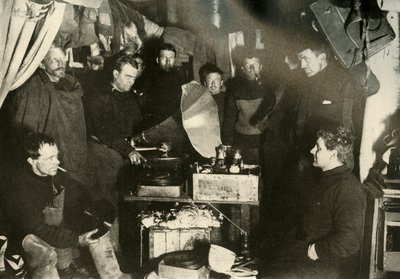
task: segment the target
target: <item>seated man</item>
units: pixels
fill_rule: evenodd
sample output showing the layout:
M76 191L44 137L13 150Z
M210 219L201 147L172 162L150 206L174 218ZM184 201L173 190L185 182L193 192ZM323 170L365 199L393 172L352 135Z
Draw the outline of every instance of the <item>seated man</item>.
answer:
M99 199L104 198L112 202L116 205L117 180L124 166L124 160L128 160L133 164L138 165L144 159L132 146L129 141L142 122L142 114L135 94L130 91L140 73L139 66L134 56L130 55L124 55L117 59L112 72L113 77L113 81L98 89L96 96L86 99L84 104L87 119L91 142L89 142L89 151L95 163L94 184L99 186L93 192L94 198Z
M14 178L7 202L7 209L12 225L10 237L15 249L21 250L22 240L28 235L32 234L56 248L59 263L57 267L63 270L62 273L67 271L72 263L72 247L89 246L98 242L97 238L92 240L92 235L96 233L97 229L82 233L83 210L82 206L87 204L87 200L78 186L73 184L73 181L64 176L57 174L60 161L58 160L59 150L53 138L41 133L32 133L27 138L24 146L27 164L22 168ZM29 247L24 246L24 249L30 251ZM62 260L59 254L63 253Z
M303 217L302 225L295 238L283 237L286 245L280 245L275 252L267 253L274 259L265 266L264 278L357 278L357 254L361 246L363 231L363 222L365 207L365 196L362 185L354 175L349 167L352 163L354 137L348 129L340 127L330 130L322 130L317 133L317 141L311 152L314 158L313 165L322 170L322 176L312 196L308 209Z

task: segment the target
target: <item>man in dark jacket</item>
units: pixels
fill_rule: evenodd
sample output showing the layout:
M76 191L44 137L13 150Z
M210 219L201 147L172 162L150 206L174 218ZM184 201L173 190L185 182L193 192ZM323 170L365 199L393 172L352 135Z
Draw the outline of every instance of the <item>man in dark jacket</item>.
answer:
M365 196L362 185L352 173L348 166L351 161L354 138L349 130L342 126L332 130L322 130L317 133L317 141L311 152L314 159L312 164L322 170L322 176L315 190L312 194L308 208L303 218L302 226L294 238L285 238L285 244L277 248L275 259L266 266L264 278L357 278L357 253L360 249L362 240L365 205Z
M87 173L87 159L86 128L82 100L83 92L79 83L76 78L66 73L66 57L63 48L53 47L47 53L38 70L15 94L11 116L14 125L19 134L22 143L23 136L28 132L42 132L55 138L61 151L61 155L62 167L74 174L74 179L89 185ZM18 142L16 146L21 146Z
M181 93L182 91L181 87L185 82L185 80L175 66L176 50L174 46L167 43L165 43L160 46L156 61L157 65L153 72L150 75L148 90L148 106L147 111L149 111L149 116L146 120L146 126L151 127L162 122L169 117L180 108Z
M304 40L304 45L300 46L298 54L299 65L304 72L306 78L302 84L301 92L295 131L298 142L298 146L302 155L306 154L315 142L315 135L318 130L329 125L341 125L350 129L354 132L355 138L355 148L356 164L360 149L365 103L367 97L376 93L379 89L379 82L376 77L367 67L364 62L349 70L344 69L335 61L331 57L331 52L326 42L315 36L306 36Z
M56 249L57 255L61 250L63 255L72 253L70 248L95 244L99 240L90 238L97 230L82 233L83 205L88 203L82 191L73 181L58 173L59 162L58 158L59 150L53 138L39 133L33 133L27 137L25 145L26 159L27 163L14 178L7 202L8 214L12 223L11 241L16 249L20 250L22 241L26 236L32 234L41 239ZM59 259L60 269L68 269L71 263L72 257Z
M90 132L90 136L89 150L95 164L94 183L98 188L93 191L94 198L105 198L116 204L116 191L117 179L124 165L124 160L129 160L131 164L139 165L143 158L134 148L130 143L130 139L138 128L142 121L142 116L140 108L135 95L130 91L138 75L138 65L135 59L132 55L124 55L117 59L113 71L113 81L100 88L96 95L85 100L85 112L87 113L88 127Z

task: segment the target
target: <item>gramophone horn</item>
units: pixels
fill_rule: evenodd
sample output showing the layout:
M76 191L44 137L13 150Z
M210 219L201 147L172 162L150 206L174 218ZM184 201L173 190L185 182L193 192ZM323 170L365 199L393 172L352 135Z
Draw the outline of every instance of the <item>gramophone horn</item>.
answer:
M178 148L184 144L186 137L182 124L182 119L180 110L178 109L170 116L165 120L158 124L139 133L134 136L134 140L141 143L145 143L156 144L161 142L165 142L171 145L173 149Z
M172 115L162 122L133 136L134 142L153 144L163 142L169 143L173 149L180 149L187 143L189 138L191 144L200 155L207 158L215 156L215 147L221 144L220 133L220 129L218 115L218 108L213 98L207 88L202 86L195 82L191 82L182 86L182 93L180 110L175 111Z
M187 134L192 145L200 155L207 158L215 156L215 147L221 144L219 120L218 115L218 108L211 94L206 87L202 86L196 82L192 82L182 86L181 109L183 126Z

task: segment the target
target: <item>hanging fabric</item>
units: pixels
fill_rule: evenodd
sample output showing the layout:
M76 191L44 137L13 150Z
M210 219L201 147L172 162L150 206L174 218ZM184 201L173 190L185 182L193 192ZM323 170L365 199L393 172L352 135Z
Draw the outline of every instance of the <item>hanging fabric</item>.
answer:
M59 0L60 2L64 2L75 5L84 6L90 8L99 8L103 0Z
M26 0L17 0L13 1L0 1L0 59L1 63L0 74L0 106L2 105L9 91L15 89L27 80L37 68L49 49L57 32L62 20L65 6L63 3L52 2L42 5ZM43 25L38 33L37 37L33 37L34 32L36 27L39 23Z
M77 48L83 46L88 46L94 44L98 42L98 38L95 31L95 25L97 21L98 13L96 9L87 7L81 6L72 5L68 4L65 9L64 16L63 20L55 39L54 42L56 45L65 48Z

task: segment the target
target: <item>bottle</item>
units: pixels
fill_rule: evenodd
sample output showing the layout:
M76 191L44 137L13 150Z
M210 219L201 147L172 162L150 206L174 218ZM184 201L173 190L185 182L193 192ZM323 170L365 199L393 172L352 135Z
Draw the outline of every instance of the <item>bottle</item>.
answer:
M390 150L389 162L388 166L387 173L388 178L393 179L395 179L399 177L399 162L398 157L399 159L399 153L397 148L394 148Z
M224 149L222 145L221 145L216 148L217 157L216 162L213 167L213 173L219 174L223 173L226 173L227 171L225 163L225 153Z
M229 169L230 173L234 173L236 174L241 172L242 164L242 158L240 149L236 149L234 154L233 157L232 162Z
M198 162L194 162L193 166L194 170L195 173L199 173L200 171L199 167L199 163Z

